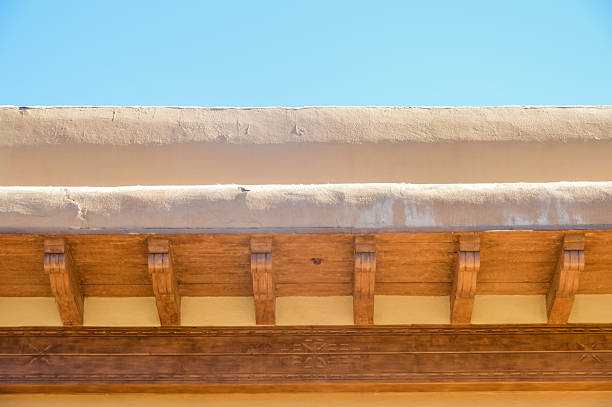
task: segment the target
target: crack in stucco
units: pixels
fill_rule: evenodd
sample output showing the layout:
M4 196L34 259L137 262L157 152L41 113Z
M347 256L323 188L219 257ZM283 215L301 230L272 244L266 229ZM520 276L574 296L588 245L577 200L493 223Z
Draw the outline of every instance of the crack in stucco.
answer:
M80 203L71 197L70 192L68 188L66 188L65 191L66 197L65 197L68 202L76 206L77 210L77 214L76 217L81 223L82 224L77 227L83 228L87 228L88 227L88 223L86 218L85 218L87 211L87 209L82 207Z

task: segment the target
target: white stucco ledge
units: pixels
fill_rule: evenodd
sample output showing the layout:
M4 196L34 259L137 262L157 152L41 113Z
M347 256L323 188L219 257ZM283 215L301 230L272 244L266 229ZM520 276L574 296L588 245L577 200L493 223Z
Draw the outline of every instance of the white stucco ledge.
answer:
M308 107L299 108L143 107L29 107L4 106L0 108L0 147L69 144L124 145L193 143L250 144L313 143L422 142L467 141L592 141L612 139L612 106L536 107L523 106L487 107Z
M428 231L523 229L606 229L612 226L612 182L563 182L557 183L473 184L418 185L414 184L355 184L238 186L234 185L199 186L68 187L0 187L0 233L283 233L342 231L346 232L375 231Z

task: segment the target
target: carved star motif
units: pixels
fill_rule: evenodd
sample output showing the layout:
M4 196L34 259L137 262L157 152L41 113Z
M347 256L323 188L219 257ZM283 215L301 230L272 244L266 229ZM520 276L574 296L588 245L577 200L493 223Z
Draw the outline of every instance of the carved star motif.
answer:
M597 354L592 351L597 351L597 344L591 344L590 346L586 346L582 344L578 344L585 352L580 356L580 361L582 361L588 358L594 360L599 363L603 363L601 359Z
M45 347L41 349L38 348L32 345L29 345L32 350L33 350L35 354L31 356L31 358L28 363L28 364L32 364L37 361L43 362L44 363L48 365L50 365L47 352L52 348L52 347L51 343Z

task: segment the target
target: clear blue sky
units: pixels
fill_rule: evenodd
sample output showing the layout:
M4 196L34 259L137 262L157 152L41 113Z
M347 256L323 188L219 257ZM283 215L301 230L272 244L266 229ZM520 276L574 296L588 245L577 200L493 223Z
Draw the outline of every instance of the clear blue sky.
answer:
M21 105L144 105L229 106L378 105L420 106L441 105L451 106L612 104L612 0L448 1L332 1L264 1L203 1L105 0L54 1L0 0L0 104Z

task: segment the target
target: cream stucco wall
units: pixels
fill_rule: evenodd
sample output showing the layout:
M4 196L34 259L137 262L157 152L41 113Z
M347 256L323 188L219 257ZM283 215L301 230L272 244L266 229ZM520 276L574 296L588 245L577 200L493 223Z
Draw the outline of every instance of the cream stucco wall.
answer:
M55 298L49 297L0 297L0 326L61 326L62 322L56 305Z
M246 326L255 325L255 320L254 297L181 297L181 324L187 326Z
M71 395L0 395L0 404L4 407L18 407L35 406L56 407L107 406L112 404L127 407L145 406L150 407L193 407L197 406L218 407L274 407L278 406L311 407L319 406L338 407L412 407L472 407L476 406L497 407L515 407L528 405L542 407L609 407L612 403L612 392L556 392L474 392L460 393L454 392L442 393L438 392L424 393L344 393L244 394L186 394L168 395L144 394Z
M160 326L160 322L154 297L86 297L84 300L83 325L86 326Z
M277 325L353 325L352 296L336 296L332 297L277 297ZM182 326L250 326L255 324L253 297L183 297L181 307ZM376 295L374 323L378 325L399 324L449 324L449 297L405 296L384 296ZM84 326L160 326L154 298L88 297L85 302ZM472 324L523 324L546 323L545 297L536 295L488 295L476 297L472 319ZM62 326L54 298L18 297L0 297L0 326ZM612 295L577 295L569 323L612 323Z
M376 295L374 303L374 323L379 325L392 324L446 324L450 323L450 301L448 296L390 296Z

